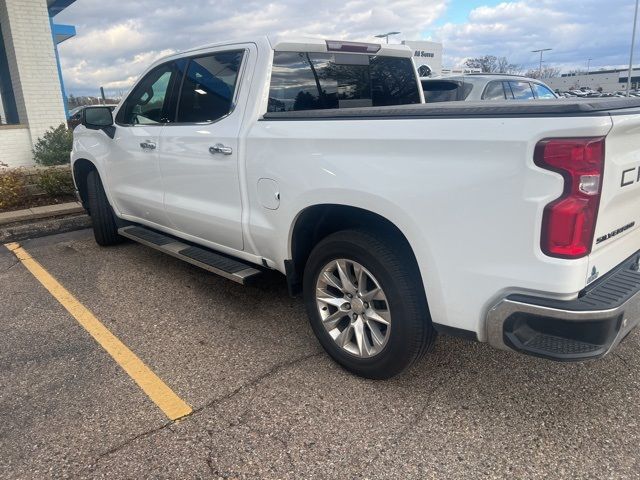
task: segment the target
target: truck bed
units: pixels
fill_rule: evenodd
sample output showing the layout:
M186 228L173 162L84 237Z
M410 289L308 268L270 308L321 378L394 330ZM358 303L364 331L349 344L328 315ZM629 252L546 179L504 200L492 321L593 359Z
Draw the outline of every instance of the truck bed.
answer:
M640 109L640 98L636 97L625 98L563 99L539 101L516 101L508 102L500 101L462 102L442 102L430 104L356 108L276 112L269 112L263 115L263 120L328 120L351 119L402 118L460 118L533 117L566 116L592 116L609 115L619 113L639 113L631 109Z

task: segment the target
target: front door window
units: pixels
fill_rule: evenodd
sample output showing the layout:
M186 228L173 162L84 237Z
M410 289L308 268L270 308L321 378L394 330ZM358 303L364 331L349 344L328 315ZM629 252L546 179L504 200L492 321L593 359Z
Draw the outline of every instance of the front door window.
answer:
M172 62L160 66L151 71L134 89L121 108L116 119L117 123L129 125L142 124L146 125L168 123L171 119L169 94L175 75L176 65Z

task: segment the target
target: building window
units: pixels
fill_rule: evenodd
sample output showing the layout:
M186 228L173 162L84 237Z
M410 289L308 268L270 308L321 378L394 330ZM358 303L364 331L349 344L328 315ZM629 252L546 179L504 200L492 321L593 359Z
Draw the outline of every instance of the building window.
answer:
M18 124L19 121L14 93L11 78L4 41L2 33L2 28L0 25L0 113L0 125L13 124Z

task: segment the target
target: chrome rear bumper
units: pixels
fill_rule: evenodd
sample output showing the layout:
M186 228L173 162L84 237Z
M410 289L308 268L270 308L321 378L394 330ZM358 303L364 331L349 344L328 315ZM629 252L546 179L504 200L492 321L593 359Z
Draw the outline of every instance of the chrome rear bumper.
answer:
M637 252L602 278L581 292L575 300L565 301L527 295L511 295L502 299L488 311L486 322L488 342L493 346L560 361L577 361L604 356L623 340L640 322L640 285L639 256Z

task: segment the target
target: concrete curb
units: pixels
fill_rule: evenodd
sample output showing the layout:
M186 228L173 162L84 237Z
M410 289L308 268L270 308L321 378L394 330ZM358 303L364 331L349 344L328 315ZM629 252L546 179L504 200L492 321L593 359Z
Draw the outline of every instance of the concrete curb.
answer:
M85 211L78 202L70 202L62 204L36 207L28 209L0 213L0 225L12 224L12 223L29 221L54 217L83 213Z
M77 201L62 204L37 207L16 211L0 213L0 243L10 242L56 234L91 227L91 220L82 207Z
M89 216L85 214L71 214L73 215L60 216L15 223L0 226L0 244L19 241L83 229L91 227L91 220Z

